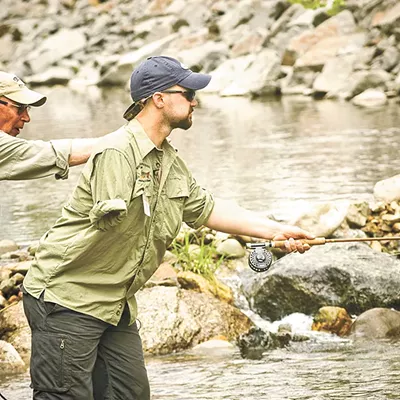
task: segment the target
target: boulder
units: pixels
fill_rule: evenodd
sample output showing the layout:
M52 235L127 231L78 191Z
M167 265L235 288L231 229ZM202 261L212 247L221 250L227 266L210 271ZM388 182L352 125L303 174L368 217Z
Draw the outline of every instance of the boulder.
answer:
M395 310L384 308L373 308L365 312L358 316L351 327L350 336L354 339L363 339L367 340L376 339L400 339L400 312Z
M395 200L400 200L400 174L380 181L375 184L373 191L374 196L377 201L381 201L389 203Z
M399 289L400 283L400 276L398 272L400 265L400 261L387 254L374 252L366 243L334 243L321 246L316 246L304 254L293 253L275 262L267 273L257 273L246 270L241 273L242 290L253 310L265 318L276 320L280 319L286 315L298 312L313 316L322 306L335 306L344 308L351 314L358 314L375 307L400 307Z
M9 306L0 313L0 339L4 340L11 344L17 351L21 357L27 363L30 357L31 343L31 332L23 310L23 305L22 300Z
M363 107L369 108L382 107L388 102L387 97L383 91L376 89L367 89L367 90L356 96L352 99L352 103L358 106Z
M0 240L0 255L6 254L6 253L18 250L19 248L19 247L13 240L3 239L4 240Z
M0 378L2 374L3 375L16 373L20 373L24 371L26 367L24 362L18 353L12 345L0 339L0 366L1 364L0 373Z
M176 351L188 349L198 344L220 335L226 337L228 341L234 341L241 334L248 331L252 324L248 318L236 308L224 302L220 301L211 295L172 287L157 286L150 289L143 289L136 294L139 306L139 313L138 318L141 323L141 334L144 352L154 354L166 354Z

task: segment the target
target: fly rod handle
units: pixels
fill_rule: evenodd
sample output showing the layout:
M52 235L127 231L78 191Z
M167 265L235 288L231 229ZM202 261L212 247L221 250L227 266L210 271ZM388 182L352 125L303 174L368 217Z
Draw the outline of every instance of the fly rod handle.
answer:
M309 244L310 246L317 245L324 245L326 242L326 238L324 237L317 237L314 239L300 239L303 244ZM281 240L279 241L271 241L271 247L285 249L285 243L286 241Z

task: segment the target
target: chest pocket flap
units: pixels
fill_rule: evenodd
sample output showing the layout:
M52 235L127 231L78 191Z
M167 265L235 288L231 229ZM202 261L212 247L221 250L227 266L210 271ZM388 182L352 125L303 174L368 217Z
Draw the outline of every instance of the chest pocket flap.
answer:
M185 200L185 198L189 197L189 188L187 180L183 178L177 177L171 177L167 182L166 189L166 193L168 198L171 199L180 199Z

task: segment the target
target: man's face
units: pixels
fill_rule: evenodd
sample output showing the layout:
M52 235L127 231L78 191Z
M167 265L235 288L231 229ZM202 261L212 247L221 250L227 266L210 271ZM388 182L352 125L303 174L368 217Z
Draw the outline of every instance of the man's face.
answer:
M167 105L166 111L167 111L170 123L172 129L178 128L186 130L190 128L192 124L192 114L195 108L198 104L197 100L193 97L194 98L190 99L192 94L194 94L192 90L176 85L164 91L164 98ZM174 91L190 92L192 93L174 93Z
M10 135L16 137L24 127L24 124L30 122L30 117L27 109L22 111L14 105L21 105L3 96L0 99L9 103L9 104L0 104L0 130L1 130Z

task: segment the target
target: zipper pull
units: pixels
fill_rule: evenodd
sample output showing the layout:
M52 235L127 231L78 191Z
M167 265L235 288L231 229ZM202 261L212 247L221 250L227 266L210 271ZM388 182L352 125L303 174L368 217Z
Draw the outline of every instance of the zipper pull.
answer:
M60 349L63 350L65 347L64 339L61 339Z

